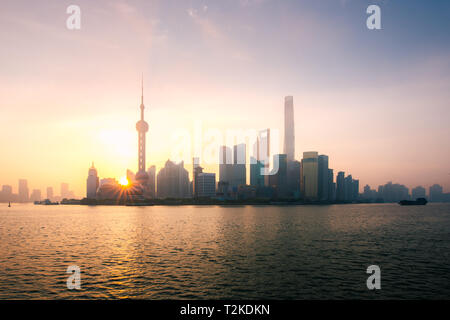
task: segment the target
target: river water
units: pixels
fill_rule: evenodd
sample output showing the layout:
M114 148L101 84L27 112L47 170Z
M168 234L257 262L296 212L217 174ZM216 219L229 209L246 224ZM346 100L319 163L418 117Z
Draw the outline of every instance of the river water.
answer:
M38 206L27 204L0 205L0 299L114 299L123 298L146 299L433 299L450 299L450 204L431 204L424 206L403 207L396 204L368 204L317 206L163 206L141 207L99 206ZM366 268L371 265L379 265L381 272L381 290L368 290ZM66 283L68 276L66 272L69 265L77 265L81 271L81 290L68 290Z

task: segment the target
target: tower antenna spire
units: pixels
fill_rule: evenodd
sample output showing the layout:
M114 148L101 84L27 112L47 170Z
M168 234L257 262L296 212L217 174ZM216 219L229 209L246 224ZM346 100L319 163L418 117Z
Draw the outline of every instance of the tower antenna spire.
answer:
M142 72L141 79L141 104L143 104L143 74Z

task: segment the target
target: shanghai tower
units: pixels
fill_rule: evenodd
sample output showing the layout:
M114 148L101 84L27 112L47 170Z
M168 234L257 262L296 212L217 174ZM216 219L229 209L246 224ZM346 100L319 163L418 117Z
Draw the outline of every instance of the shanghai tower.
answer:
M293 161L295 157L295 146L294 123L294 117L293 100L293 96L285 96L285 100L284 131L284 152L287 156L287 161Z

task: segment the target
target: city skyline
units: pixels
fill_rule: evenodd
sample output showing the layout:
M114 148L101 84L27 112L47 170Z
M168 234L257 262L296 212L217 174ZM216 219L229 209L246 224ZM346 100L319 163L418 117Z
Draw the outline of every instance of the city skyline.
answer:
M331 157L335 174L349 171L361 181L360 189L367 184L373 188L391 181L407 185L410 189L420 185L427 189L437 183L450 190L448 137L450 133L447 125L450 75L448 35L448 21L443 13L450 4L438 1L432 8L413 0L418 16L408 17L399 3L382 2L383 31L368 31L365 25L367 3L350 1L322 4L313 1L277 3L273 1L231 1L227 4L198 1L175 8L166 2L150 1L79 3L84 17L80 31L70 31L65 28L65 5L44 3L31 11L24 10L27 1L8 2L0 15L0 38L8 45L2 53L0 83L2 98L0 133L5 156L0 159L1 185L11 185L16 192L18 178L28 178L29 190L60 186L61 181L69 182L78 197L84 194L87 167L94 160L100 176L120 178L126 174L126 167L135 171L137 142L135 138L137 75L143 70L151 103L147 150L148 163L160 170L170 156L171 135L174 128L182 128L193 134L194 121L201 120L204 128L269 128L283 132L283 96L293 96L295 100L295 159L300 160L304 151L318 150ZM115 26L99 24L98 21L115 21ZM205 166L205 171L218 173L218 169ZM185 167L192 178L191 165Z
M119 179L103 177L101 181L93 162L89 169L86 184L86 200L97 200L126 199L130 201L161 198L200 198L205 197L225 200L234 198L286 198L325 202L380 201L393 202L418 197L427 197L433 201L450 201L450 193L445 193L441 185L435 184L429 187L429 193L420 185L410 189L403 185L389 182L384 185L379 185L377 190L373 190L368 184L364 185L364 192L360 193L359 179L353 179L352 174L339 170L334 178L334 169L329 167L329 156L315 151L304 152L299 162L295 157L294 145L295 137L294 105L292 96L284 96L284 121L283 154L279 153L277 148L273 149L270 138L270 129L253 132L254 138L246 136L247 140L253 141L253 155L248 155L246 140L231 147L225 145L217 146L219 173L219 179L216 184L216 173L205 173L198 157L193 158L192 181L189 177L189 173L184 167L184 159L177 163L168 159L156 176L156 166L150 165L146 170L146 135L150 126L144 119L144 87L142 75L141 89L140 120L135 124L138 135L138 167L136 173L127 168L126 175ZM43 199L41 189L32 189L31 196L27 179L19 179L18 193L14 195L12 186L3 185L0 194L0 201L15 201L20 202L39 201ZM61 183L61 196L54 196L53 187L47 187L46 199L50 201L75 198L74 192L69 190L69 183ZM271 156L273 162L269 165Z

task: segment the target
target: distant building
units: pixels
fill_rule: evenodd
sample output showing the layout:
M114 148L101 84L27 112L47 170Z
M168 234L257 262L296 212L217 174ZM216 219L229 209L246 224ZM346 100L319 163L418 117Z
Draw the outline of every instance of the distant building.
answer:
M358 179L354 179L352 185L352 200L354 201L359 199L359 181Z
M278 154L273 156L274 166L278 163L278 171L274 174L269 176L270 185L275 191L277 198L288 198L287 170L287 154Z
M99 186L99 179L97 171L92 162L92 165L88 172L87 185L87 190L86 197L89 199L95 199L97 195L97 190Z
M340 171L337 176L336 179L336 200L339 201L345 201L345 172Z
M287 162L294 161L295 153L295 138L294 121L294 117L293 96L286 96L284 105L285 109L284 116L284 152L287 156Z
M264 182L264 186L269 186L269 179L270 175L268 174L270 166L270 128L258 132L257 140L253 147L254 148L253 153L254 151L254 158L258 161L263 165L263 170L266 174L263 175Z
M364 186L364 190L362 196L363 200L368 201L372 201L377 200L377 194L376 190L371 189L369 185L365 185L367 186Z
M287 160L287 193L288 197L293 198L299 198L301 194L300 195L301 175L301 164L300 162L295 160L291 161Z
M329 188L329 175L328 177L329 171L328 173L329 165L329 159L327 155L319 155L318 158L318 196L319 200L324 201L330 200L329 199L329 194L328 196Z
M28 202L29 200L29 194L28 183L26 179L20 179L19 182L18 194L18 198L19 202Z
M53 201L54 197L54 194L53 187L47 187L46 192L46 199L50 199L48 200Z
M0 194L0 200L1 202L5 202L14 201L17 195L13 195L12 190L12 186L8 185L3 185Z
M333 169L328 169L328 176L327 180L328 188L328 198L327 200L331 201L335 201L336 199L336 185L334 182L334 178Z
M231 194L229 186L229 183L225 181L219 181L218 183L217 192L216 194L218 198L223 199L229 199L231 198Z
M238 144L233 147L233 156L232 175L230 183L231 187L237 187L241 185L246 185L246 144Z
M318 200L318 152L303 152L303 158L301 163L302 175L302 192L304 200Z
M157 177L157 194L158 198L186 198L190 196L189 187L190 184L188 171L184 167L184 162L177 164L169 160L167 160L164 167L158 172Z
M251 157L250 160L250 185L258 188L259 187L263 187L264 185L264 176L261 172L262 169L263 171L264 165L261 161L260 161L253 157Z
M8 185L3 185L2 188L2 193L4 196L8 196L12 195L12 186Z
M413 188L411 193L412 195L412 199L414 200L418 198L426 198L426 190L425 188L421 186L416 186L418 187Z
M205 197L214 197L216 194L216 177L215 173L207 173L201 172L197 174L196 183L196 196L200 198Z
M353 199L353 180L352 175L347 175L349 176L345 177L344 184L344 200L347 201L352 201Z
M128 169L127 169L126 173L126 177L129 183L131 183L131 184L136 182L136 176L134 172L132 170Z
M230 183L230 182L232 178L232 163L233 165L232 149L226 146L221 146L220 150L219 151L219 181L221 182L225 182Z
M34 189L31 194L30 197L30 201L34 202L35 201L39 201L43 200L40 198L42 198L41 194L41 190L37 189Z
M397 184L393 184L392 182L388 182L387 184L380 186L379 185L378 193L378 197L384 201L385 202L397 202L403 200L407 200L410 198L409 193L409 189L403 185Z
M253 186L246 185L242 185L238 187L237 196L238 199L243 200L252 199L256 198L257 192L257 188Z
M64 199L69 199L70 197L69 184L67 183L61 183L61 189L60 187L61 194L61 198Z
M203 168L200 166L199 161L200 161L198 157L194 157L193 160L193 171L192 190L192 196L195 198L199 197L199 193L198 178L199 174L203 172Z
M148 168L147 172L148 178L147 186L145 189L145 196L149 198L155 198L156 196L156 168L153 164L152 166Z
M434 202L439 202L443 201L443 190L442 186L438 184L433 184L429 189L429 201Z

